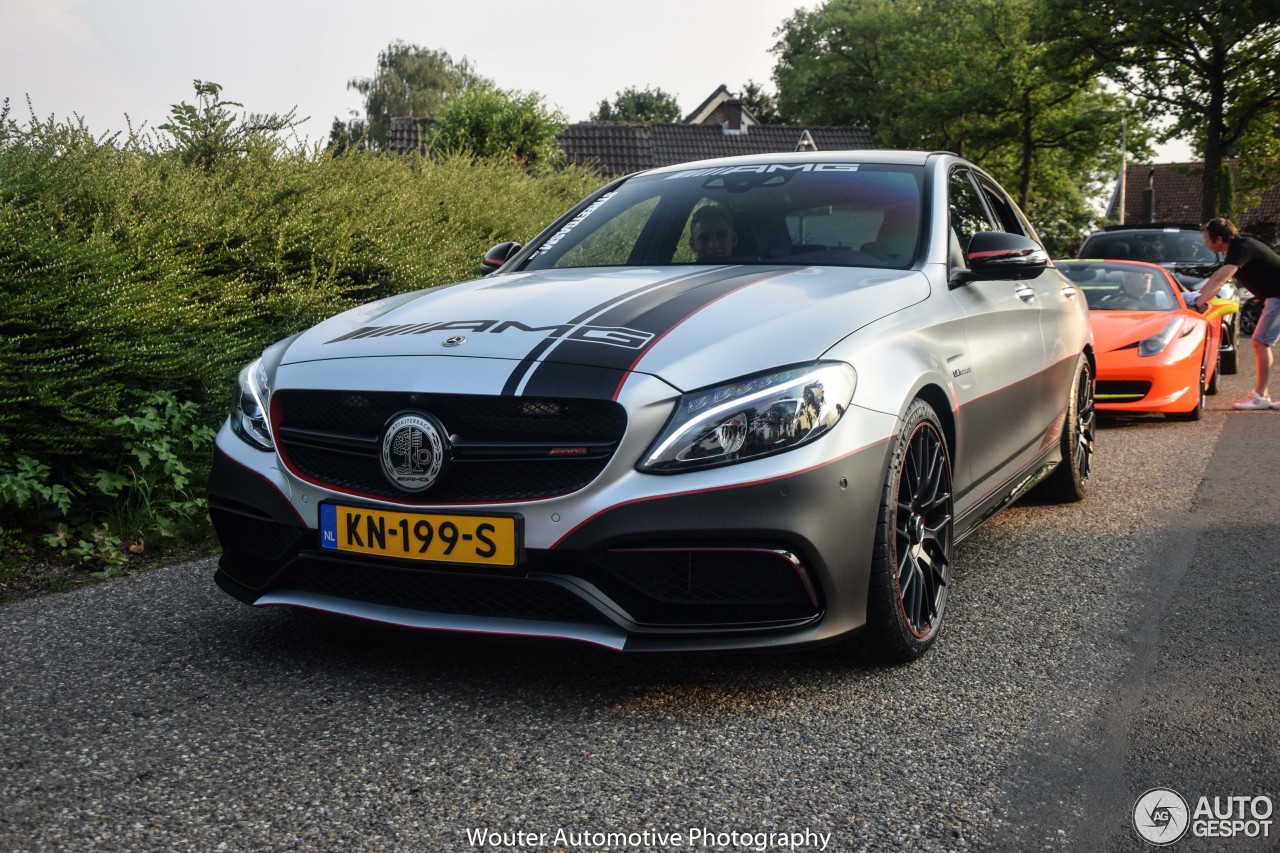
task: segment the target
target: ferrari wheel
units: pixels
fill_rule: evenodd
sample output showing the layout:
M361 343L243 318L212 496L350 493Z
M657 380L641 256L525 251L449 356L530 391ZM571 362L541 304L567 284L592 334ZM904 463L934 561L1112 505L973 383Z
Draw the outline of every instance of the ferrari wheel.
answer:
M938 417L930 405L917 399L908 410L895 447L883 489L873 557L866 626L853 640L855 648L862 656L883 661L910 661L920 656L933 644L941 625L951 577L953 547L952 473L949 453Z

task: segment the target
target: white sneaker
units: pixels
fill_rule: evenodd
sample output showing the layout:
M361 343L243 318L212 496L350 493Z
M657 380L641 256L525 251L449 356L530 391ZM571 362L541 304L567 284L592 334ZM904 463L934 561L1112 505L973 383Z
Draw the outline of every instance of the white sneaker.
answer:
M1268 397L1262 396L1253 391L1248 396L1242 400L1233 404L1233 408L1239 410L1268 410L1273 408L1273 403Z

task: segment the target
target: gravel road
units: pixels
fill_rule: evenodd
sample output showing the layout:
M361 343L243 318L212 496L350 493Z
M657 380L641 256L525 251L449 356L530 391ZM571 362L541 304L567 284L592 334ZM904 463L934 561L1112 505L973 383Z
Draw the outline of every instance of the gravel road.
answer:
M214 588L209 560L0 608L0 850L318 850L1142 850L1132 820L1139 795L1158 786L1179 792L1193 810L1199 797L1280 797L1280 583L1280 514L1274 485L1280 468L1280 413L1226 411L1252 382L1248 373L1228 378L1202 422L1178 424L1150 418L1103 422L1091 497L1069 507L1022 504L1009 509L960 546L947 624L934 651L912 665L882 668L846 662L829 651L779 655L627 657L592 649L531 648L380 631L243 606ZM1280 849L1280 814L1266 837L1185 837L1173 850Z

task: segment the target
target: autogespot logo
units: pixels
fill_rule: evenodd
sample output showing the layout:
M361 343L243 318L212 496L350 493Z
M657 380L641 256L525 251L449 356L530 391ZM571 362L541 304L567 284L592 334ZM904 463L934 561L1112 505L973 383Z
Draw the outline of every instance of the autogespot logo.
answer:
M1136 803L1133 814L1133 823L1138 834L1146 841L1152 844L1162 846L1174 843L1181 839L1188 829L1189 817L1187 804L1183 797L1173 790L1164 788L1154 788L1143 794Z

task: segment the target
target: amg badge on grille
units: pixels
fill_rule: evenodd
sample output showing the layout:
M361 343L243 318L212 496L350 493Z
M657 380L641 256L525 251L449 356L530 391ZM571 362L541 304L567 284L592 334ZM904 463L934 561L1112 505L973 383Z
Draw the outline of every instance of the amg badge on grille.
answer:
M446 461L447 441L445 429L433 417L417 414L407 414L395 418L387 427L383 435L381 455L383 469L390 482L406 492L422 492L434 484L442 472Z

